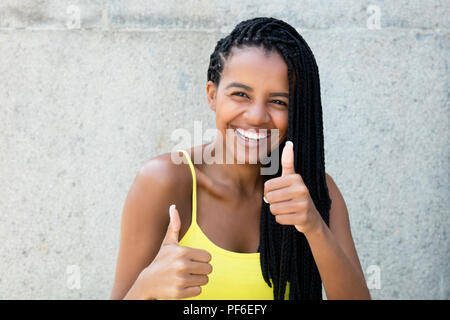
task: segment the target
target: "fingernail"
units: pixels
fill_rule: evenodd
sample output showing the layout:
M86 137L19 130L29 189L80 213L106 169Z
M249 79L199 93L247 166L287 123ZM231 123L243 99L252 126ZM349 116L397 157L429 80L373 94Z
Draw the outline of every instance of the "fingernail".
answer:
M292 146L293 149L293 145L292 141L286 141L286 145L289 144Z
M264 196L263 195L263 200L267 203L269 202L266 200Z
M169 209L169 214L171 218L172 216L173 209L177 208L176 207L176 205L174 204L172 204Z

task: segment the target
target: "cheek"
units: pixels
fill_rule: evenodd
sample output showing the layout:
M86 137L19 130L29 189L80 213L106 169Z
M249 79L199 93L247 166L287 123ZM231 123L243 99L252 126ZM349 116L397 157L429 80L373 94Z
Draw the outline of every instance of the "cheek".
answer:
M284 136L285 138L287 134L288 122L288 111L286 110L287 111L280 112L273 116L273 120L275 124L275 125L279 130L279 132L280 138L284 139Z
M238 111L237 110L237 106L235 102L228 100L222 99L222 101L218 102L216 106L216 124L221 127L226 127L229 122L233 120L236 116Z
M222 106L217 106L216 113L216 123L218 126L219 127L225 127L229 121L230 120L230 116L228 111L227 113L227 109L225 106L221 105Z

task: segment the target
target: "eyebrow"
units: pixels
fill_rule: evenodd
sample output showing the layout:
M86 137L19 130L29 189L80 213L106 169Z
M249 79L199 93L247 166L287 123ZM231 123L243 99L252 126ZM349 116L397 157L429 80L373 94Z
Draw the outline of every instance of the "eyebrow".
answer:
M250 87L244 84L237 82L232 82L226 86L225 90L230 88L233 87L241 88L251 92L254 90ZM277 92L273 93L270 93L269 96L272 97L277 96L281 96L287 98L289 98L289 94L284 92Z

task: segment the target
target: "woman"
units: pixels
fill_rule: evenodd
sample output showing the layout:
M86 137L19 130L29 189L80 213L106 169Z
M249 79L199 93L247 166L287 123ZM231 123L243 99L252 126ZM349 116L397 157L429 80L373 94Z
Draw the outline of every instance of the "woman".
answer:
M114 285L111 299L322 299L322 281L328 299L371 299L352 238L345 201L333 180L324 170L322 114L318 68L309 46L293 27L282 21L272 18L255 18L239 23L230 35L220 40L211 56L206 89L209 107L215 112L217 129L223 139L216 139L213 143L154 157L140 169L126 199L123 212L120 244ZM254 162L249 152L263 144L282 161L278 170L270 175L263 175L261 169L266 166L259 155ZM192 164L191 160L196 152L203 154L208 149L222 160L231 155L234 163ZM278 133L278 141L272 144L265 130ZM185 163L176 165L172 160L174 153L185 158Z

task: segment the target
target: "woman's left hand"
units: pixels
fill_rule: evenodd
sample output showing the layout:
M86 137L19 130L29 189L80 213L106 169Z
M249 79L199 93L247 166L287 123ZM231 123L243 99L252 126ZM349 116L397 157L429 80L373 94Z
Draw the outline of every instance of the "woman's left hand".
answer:
M294 166L294 155L292 142L287 141L283 150L281 159L282 171L282 176L268 180L264 185L264 193L265 201L270 204L270 212L275 215L276 221L283 225L294 225L297 230L305 234L315 231L320 225L322 219L313 202L308 189L304 183L301 175L295 173Z

